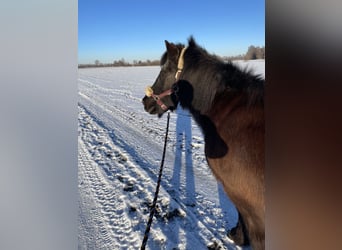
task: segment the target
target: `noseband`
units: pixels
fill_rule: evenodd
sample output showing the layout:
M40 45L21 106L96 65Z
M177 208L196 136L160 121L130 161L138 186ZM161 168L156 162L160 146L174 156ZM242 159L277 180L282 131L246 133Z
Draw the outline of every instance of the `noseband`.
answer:
M164 111L168 109L168 107L163 103L161 99L166 96L169 96L174 93L177 93L178 89L177 82L179 80L181 72L182 72L184 64L184 58L183 58L186 47L182 48L178 61L177 70L177 71L175 75L176 82L172 85L171 89L169 89L165 91L158 95L154 94L153 90L151 86L146 87L145 92L146 96L148 97L152 97L156 102Z
M154 94L152 89L149 85L145 90L145 93L147 97L152 97L156 102L163 110L167 110L168 107L162 102L161 98L171 95L174 92L173 89L169 89L165 91L158 95Z

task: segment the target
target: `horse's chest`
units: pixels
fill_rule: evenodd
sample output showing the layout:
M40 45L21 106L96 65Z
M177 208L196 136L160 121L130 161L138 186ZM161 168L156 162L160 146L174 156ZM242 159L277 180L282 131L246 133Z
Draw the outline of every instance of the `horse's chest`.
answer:
M205 152L208 164L217 179L224 183L224 185L234 186L238 185L239 180L241 180L246 177L246 165L244 159L242 159L239 145L233 143L231 144L225 143L221 138L220 142L216 141L206 141Z

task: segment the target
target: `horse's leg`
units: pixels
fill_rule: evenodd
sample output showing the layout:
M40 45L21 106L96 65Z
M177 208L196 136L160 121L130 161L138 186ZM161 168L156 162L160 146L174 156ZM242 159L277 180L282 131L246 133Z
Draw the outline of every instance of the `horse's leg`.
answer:
M249 240L248 238L245 224L241 215L239 211L238 216L238 220L237 225L228 232L227 236L234 241L234 243L240 246L247 245L249 245Z
M251 223L253 224L248 227L249 233L250 231L249 236L250 244L253 250L264 250L265 248L265 232L264 225L255 223L257 224Z

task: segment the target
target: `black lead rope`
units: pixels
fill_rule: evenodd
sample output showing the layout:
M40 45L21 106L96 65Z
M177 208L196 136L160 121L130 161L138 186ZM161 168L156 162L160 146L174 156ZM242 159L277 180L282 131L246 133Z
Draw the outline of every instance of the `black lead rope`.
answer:
M168 112L167 121L166 133L164 142L164 146L162 158L160 167L158 180L156 189L152 206L150 212L149 218L145 231L143 241L141 246L141 250L143 250L145 249L148 238L149 233L155 211L158 195L161 181L162 173L164 162L166 150L167 140L169 127L170 113L171 112Z

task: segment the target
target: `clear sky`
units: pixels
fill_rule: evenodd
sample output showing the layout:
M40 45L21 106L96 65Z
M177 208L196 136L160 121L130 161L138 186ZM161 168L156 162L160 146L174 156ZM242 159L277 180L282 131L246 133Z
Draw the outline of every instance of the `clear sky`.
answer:
M265 0L173 0L78 0L78 63L94 63L95 59L103 63L109 63L122 58L130 62L134 60L160 59L165 50L164 39L172 42L187 44L188 36L193 35L198 44L204 47L208 52L223 56L231 56L245 53L250 45L265 46Z

